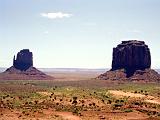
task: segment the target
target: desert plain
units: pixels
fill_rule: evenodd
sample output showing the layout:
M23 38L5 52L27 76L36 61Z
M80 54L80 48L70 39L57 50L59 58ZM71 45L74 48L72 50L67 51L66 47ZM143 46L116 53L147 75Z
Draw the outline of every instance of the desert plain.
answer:
M160 83L144 82L135 82L100 80L94 79L99 75L105 71L51 71L45 73L49 75L54 76L55 80L0 80L0 120L156 120L160 119Z

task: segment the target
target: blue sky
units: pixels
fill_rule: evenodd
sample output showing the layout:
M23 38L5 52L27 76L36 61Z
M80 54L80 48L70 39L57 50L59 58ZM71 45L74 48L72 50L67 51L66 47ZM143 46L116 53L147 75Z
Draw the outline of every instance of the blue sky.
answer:
M160 0L0 0L0 67L8 67L12 65L13 55L22 49L27 48L34 53L34 66L39 67L43 67L58 68L56 67L69 68L110 68L112 57L112 49L123 40L136 39L145 41L150 48L152 57L152 68L160 68L160 53L159 55L160 45Z

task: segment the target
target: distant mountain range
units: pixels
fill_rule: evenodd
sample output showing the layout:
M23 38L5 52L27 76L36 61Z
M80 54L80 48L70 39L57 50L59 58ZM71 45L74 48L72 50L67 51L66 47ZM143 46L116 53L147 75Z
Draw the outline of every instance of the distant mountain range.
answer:
M44 72L89 72L87 71L92 72L104 72L110 69L94 69L80 68L40 68L38 69Z
M40 70L44 72L104 72L109 70L109 68L103 69L99 68L101 69L94 69L80 68L37 68ZM4 72L7 68L1 67L0 68L0 72ZM160 73L160 69L154 69L159 73Z
M104 72L110 69L94 69L80 68L37 68L40 70L44 72ZM0 72L4 72L7 68L0 67Z

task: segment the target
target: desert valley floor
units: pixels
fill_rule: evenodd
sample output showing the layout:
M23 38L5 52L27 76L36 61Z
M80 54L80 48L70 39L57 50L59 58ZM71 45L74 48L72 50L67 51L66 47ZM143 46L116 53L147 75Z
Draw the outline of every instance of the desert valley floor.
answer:
M50 72L46 74L54 76L56 80L12 80L8 81L6 80L0 81L0 120L156 120L160 119L160 83L138 83L111 81L99 80L93 79L102 73L98 71L84 72L75 71L73 72Z

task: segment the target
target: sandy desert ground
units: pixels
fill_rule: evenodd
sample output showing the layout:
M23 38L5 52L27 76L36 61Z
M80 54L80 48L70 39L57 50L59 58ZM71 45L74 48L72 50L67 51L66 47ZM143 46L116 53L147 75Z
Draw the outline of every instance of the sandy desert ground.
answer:
M22 80L0 81L0 120L156 120L160 119L160 83L133 83L129 82L127 83L114 81L97 80L93 78L98 76L101 72L92 71L92 72L78 72L49 72L48 74L53 76L57 79L53 80L28 80Z

